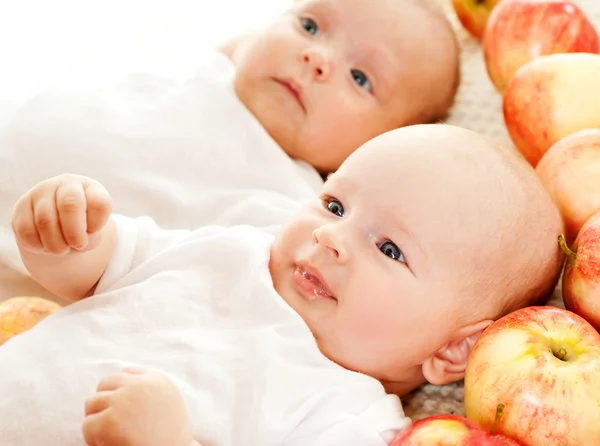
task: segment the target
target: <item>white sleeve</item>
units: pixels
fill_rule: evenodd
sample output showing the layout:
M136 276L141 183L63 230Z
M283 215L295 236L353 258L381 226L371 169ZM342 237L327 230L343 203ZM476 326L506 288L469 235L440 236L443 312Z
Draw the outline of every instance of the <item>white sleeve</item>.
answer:
M118 214L113 214L110 218L114 221L116 228L116 244L113 254L105 271L95 290L95 294L114 289L118 281L142 263L164 250L176 245L189 236L191 232L187 230L168 230L160 228L152 218L148 217L129 218Z
M400 402L395 395L387 395L374 402L359 414L349 414L337 422L324 429L316 429L312 432L284 441L281 446L350 446L387 446L395 437L412 423L411 419L405 415Z

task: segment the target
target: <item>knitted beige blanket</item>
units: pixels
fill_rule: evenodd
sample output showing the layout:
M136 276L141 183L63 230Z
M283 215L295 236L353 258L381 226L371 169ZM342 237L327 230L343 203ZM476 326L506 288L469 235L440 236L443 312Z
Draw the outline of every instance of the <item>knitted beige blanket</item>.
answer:
M461 48L462 70L462 82L453 108L446 122L473 130L514 147L507 132L503 121L501 96L496 92L487 75L480 43L469 35L461 26L452 9L450 0L437 0L444 8L456 31ZM414 420L437 414L456 414L464 416L463 397L463 382L440 387L427 384L404 398L405 412ZM572 0L586 12L600 32L600 0ZM560 289L558 287L549 303L553 305L563 307Z

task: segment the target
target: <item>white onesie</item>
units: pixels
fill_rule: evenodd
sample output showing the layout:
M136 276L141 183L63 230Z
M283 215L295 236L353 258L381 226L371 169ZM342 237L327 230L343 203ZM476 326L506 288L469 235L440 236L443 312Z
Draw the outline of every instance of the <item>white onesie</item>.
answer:
M184 396L196 439L204 446L383 446L410 423L397 396L387 395L378 380L344 369L321 354L305 322L274 290L268 268L269 250L273 236L250 226L223 227L209 226L192 232L162 230L148 217L133 219L116 216L119 243L94 296L83 300L42 321L38 326L6 343L0 350L0 436L2 446L83 446L81 427L85 399L93 394L99 379L128 366L140 366L164 372L178 385Z

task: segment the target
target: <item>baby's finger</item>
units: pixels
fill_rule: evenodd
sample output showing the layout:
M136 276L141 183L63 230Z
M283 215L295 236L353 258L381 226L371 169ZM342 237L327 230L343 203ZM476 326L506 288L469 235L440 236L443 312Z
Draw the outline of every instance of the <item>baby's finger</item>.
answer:
M113 391L118 389L125 385L127 381L127 376L123 373L119 373L110 375L103 378L100 382L97 387L97 392Z
M148 371L142 368L133 366L131 366L129 367L125 368L121 371L124 373L135 375L140 375L148 373Z
M31 197L27 195L27 197L19 201L15 207L12 223L12 228L16 237L22 246L27 249L33 251L43 251L44 249L37 230L34 219L33 208Z
M111 404L111 397L114 393L110 391L104 391L95 394L86 400L85 405L85 416L90 415L101 412L107 409Z
M33 197L33 209L35 225L37 229L40 239L46 251L53 254L66 254L71 250L63 238L58 218L54 195L43 195L38 198Z
M88 240L86 250L92 250L96 248L101 244L102 238L100 231L95 233L87 235Z
M92 414L85 417L82 426L82 430L85 443L88 446L101 446L104 444L103 439L103 424L102 420L105 413L95 413L97 414Z
M95 182L91 182L84 185L87 207L87 232L90 234L97 232L105 226L110 216L112 209L112 199L108 192L100 183Z
M62 234L67 244L73 249L80 250L86 247L88 242L87 231L86 212L86 198L83 186L80 181L62 182L58 187L56 194L56 204L60 226L62 230Z

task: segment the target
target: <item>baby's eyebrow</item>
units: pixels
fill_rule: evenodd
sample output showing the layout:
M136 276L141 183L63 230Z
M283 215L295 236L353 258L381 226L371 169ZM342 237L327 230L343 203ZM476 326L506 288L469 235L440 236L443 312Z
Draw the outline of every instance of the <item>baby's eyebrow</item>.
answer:
M386 44L372 46L372 44L361 44L362 57L365 63L374 74L375 80L375 89L378 96L388 96L392 94L395 87L399 81L398 78L402 75L403 67L403 62L399 54L399 50L395 50Z
M367 62L374 74L376 91L379 96L384 95L389 90L391 70L391 64L388 55L379 48L374 48L368 52Z
M328 17L328 19L334 22L338 22L340 19L340 12L338 7L330 2L326 1L318 1L311 4L308 6L317 12Z
M403 233L405 242L415 248L410 250L409 261L410 262L414 263L415 251L416 251L420 254L416 255L422 259L417 261L421 263L428 257L425 249L419 238L402 220L400 215L394 211L389 214L388 224L391 225L392 231L396 233L398 231Z

